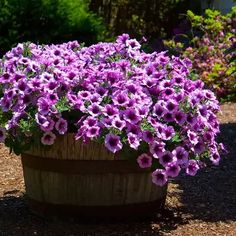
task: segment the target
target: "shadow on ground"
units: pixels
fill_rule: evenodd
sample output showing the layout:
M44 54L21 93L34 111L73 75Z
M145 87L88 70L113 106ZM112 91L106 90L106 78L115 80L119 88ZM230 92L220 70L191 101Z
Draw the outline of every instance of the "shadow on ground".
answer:
M196 219L213 222L222 221L227 221L229 220L236 221L236 123L232 123L230 124L222 124L220 128L221 132L219 139L226 145L229 152L227 156L223 157L219 166L208 168L202 171L196 177L183 176L178 179L173 181L173 183L178 185L178 193L170 193L170 198L176 194L178 194L180 198L179 199L184 206L175 210L189 215L191 219Z
M187 223L174 210L168 209L163 210L163 212L152 219L146 221L134 222L130 221L118 222L99 222L91 224L92 223L82 223L78 221L70 219L66 221L57 219L51 220L45 220L31 213L30 212L27 206L27 202L24 195L19 197L7 196L0 198L0 235L25 235L26 231L28 235L92 235L157 235L162 235L163 232L169 232L177 228L178 225Z

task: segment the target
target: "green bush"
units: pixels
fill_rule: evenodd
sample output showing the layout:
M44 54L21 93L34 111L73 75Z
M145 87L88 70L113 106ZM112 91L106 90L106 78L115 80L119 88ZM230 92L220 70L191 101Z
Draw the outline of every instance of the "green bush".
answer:
M88 10L88 1L79 0L73 1L75 0L0 0L0 54L2 54L18 42L31 41L41 43L59 43L71 40L76 40L83 41L89 44L96 42L101 39L104 34L105 30L102 20L93 13Z

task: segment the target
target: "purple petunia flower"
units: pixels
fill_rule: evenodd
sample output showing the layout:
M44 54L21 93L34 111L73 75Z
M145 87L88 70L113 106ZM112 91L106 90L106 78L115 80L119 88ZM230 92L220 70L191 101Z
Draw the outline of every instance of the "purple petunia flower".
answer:
M179 93L174 96L174 97L176 101L177 103L178 101L178 103L182 101L184 97L185 97L183 93Z
M99 136L100 127L96 126L92 126L91 128L90 126L86 132L86 136L90 138L94 138Z
M97 126L98 122L98 120L94 117L87 117L83 122L84 125L90 127L92 127Z
M120 80L121 80L122 76L122 74L118 71L109 71L107 74L107 79L110 83L112 85L114 84Z
M128 122L127 127L127 134L131 133L136 135L137 136L141 136L141 130L139 126L137 125L129 124Z
M166 168L166 174L171 177L177 177L179 174L181 169L179 165L176 163L171 163L167 165Z
M189 124L193 126L193 125L197 123L197 117L192 115L193 114L189 114L189 116L188 114L186 119Z
M150 147L150 151L152 154L154 158L159 158L159 156L161 156L165 151L165 144L164 142L160 142L156 141L152 143L151 143Z
M111 117L117 115L119 112L119 110L115 107L109 104L105 105L105 106L103 110L103 114L109 117Z
M47 132L52 131L54 128L55 123L52 119L48 118L47 118L46 122L43 123L40 127L42 131Z
M47 91L52 92L59 87L59 83L57 81L51 80L52 81L48 81L47 86L46 84L45 91Z
M91 105L88 107L88 110L89 114L93 116L94 117L95 117L101 114L101 107L97 104L95 103Z
M216 100L216 98L213 92L209 90L204 90L204 97L210 100Z
M97 103L98 104L102 101L102 97L98 94L92 94L90 98L90 102L93 103Z
M113 101L114 105L121 106L126 106L129 101L129 99L126 93L122 92L120 93L119 93L113 97Z
M141 154L137 159L137 161L140 167L143 168L147 168L151 167L152 163L152 157L145 153Z
M21 93L25 93L27 91L28 87L27 82L22 80L17 84L17 87L20 92Z
M192 130L188 130L187 133L187 137L188 137L190 142L194 145L196 145L198 142L198 138L196 133L191 131Z
M168 179L167 174L166 175L165 170L160 169L156 169L152 174L152 182L155 184L159 186L163 186L167 183Z
M0 106L3 112L8 112L12 104L11 103L11 99L1 98L0 101Z
M112 119L112 126L120 130L121 130L126 126L126 122L125 121L120 119L119 117L114 117L116 118Z
M200 106L199 109L199 113L203 118L207 118L208 114L208 110L207 106Z
M125 44L126 41L130 39L130 36L129 35L124 33L124 34L121 35L117 37L116 43L117 42L118 43Z
M205 148L206 148L203 142L197 142L194 146L194 151L196 154L200 154L204 152Z
M183 112L181 111L176 111L178 112L174 113L174 118L176 122L180 125L183 125L185 123L187 115Z
M173 156L175 157L178 164L186 164L188 161L188 153L183 147L179 146L180 147L176 147L172 152Z
M9 73L5 73L1 75L0 78L0 83L6 83L10 82L11 76Z
M35 115L35 119L37 123L41 126L44 126L45 127L49 125L49 122L46 117L40 114L41 113L36 113Z
M128 122L132 124L136 124L137 123L141 120L141 118L138 113L136 109L130 108L126 110L125 109L124 116L124 120L126 120Z
M176 102L172 99L171 99L167 101L166 105L166 109L170 112L175 112L173 111L177 110L178 106Z
M48 99L50 105L55 105L58 101L59 99L57 94L55 93L51 93L47 95L47 99Z
M184 80L182 77L177 76L173 78L173 83L177 84L181 84L179 85L183 84Z
M89 100L91 96L90 92L86 91L79 91L77 95L79 96L77 97L83 100Z
M153 108L153 116L155 116L159 118L159 119L165 115L166 111L166 109L162 106L160 104L156 104Z
M173 95L174 93L174 89L170 88L166 88L162 93L163 96L165 97L169 97Z
M79 128L75 136L75 140L79 140L79 139L83 138L84 143L86 141L86 137L85 133L86 135L86 130L87 130L85 126L83 126Z
M140 117L143 118L147 117L149 110L149 108L147 107L140 107L139 109L138 107L138 112Z
M102 97L104 97L107 93L108 92L107 89L106 89L103 87L98 87L96 90L97 93Z
M163 119L167 122L173 122L174 121L174 117L172 112L168 112L164 114L166 115L163 116Z
M66 133L68 128L68 124L66 120L62 118L61 118L56 122L55 127L59 134L63 134L62 135Z
M50 111L51 106L47 99L42 97L40 97L37 102L38 108L39 113L43 115L47 115Z
M151 131L147 130L145 131L143 131L142 139L147 143L149 144L153 142L154 141L154 137Z
M107 128L110 128L112 125L112 119L106 117L101 120L101 125Z
M140 140L138 136L134 134L130 133L129 132L127 136L128 138L128 142L130 147L136 150L137 150L140 144Z
M210 158L211 162L215 165L219 165L220 160L220 156L218 152L217 151L210 154Z
M116 135L112 134L107 134L105 138L105 145L107 149L114 153L122 149L122 145L123 146L120 140L120 137Z
M205 132L204 131L203 137L205 141L210 143L213 142L214 138L214 133L209 131Z
M170 151L166 151L159 156L159 160L160 164L166 167L167 166L174 161L176 161L176 159Z
M17 92L16 89L11 89L6 91L5 92L6 98L9 99L14 99L12 98L16 97Z
M41 139L42 144L47 145L52 145L54 142L56 138L56 135L54 133L50 132L45 132L47 133L44 133Z
M131 83L132 84L127 84L126 88L127 88L129 93L135 94L136 92L140 91L140 87L135 84Z
M137 40L135 39L127 39L125 42L127 47L130 49L136 49L136 50L141 48L141 46Z
M173 127L172 126L168 126L164 128L161 135L163 140L169 140L175 135L175 131Z
M190 160L186 169L186 172L188 175L195 176L200 167L199 166L197 162L198 161L192 160Z
M30 95L26 94L24 95L23 95L22 99L22 103L25 105L29 105L31 101L31 99L32 99Z
M40 81L41 80L39 80L36 78L32 78L28 83L29 88L33 91L37 91L37 90L41 89L42 85Z

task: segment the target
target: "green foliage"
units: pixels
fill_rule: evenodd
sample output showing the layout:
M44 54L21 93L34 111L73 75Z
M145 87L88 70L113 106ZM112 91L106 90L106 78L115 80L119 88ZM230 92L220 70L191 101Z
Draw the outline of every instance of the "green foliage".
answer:
M175 134L173 138L172 137L171 142L176 143L182 142L182 140L179 134Z
M10 120L12 117L12 113L10 112L3 112L0 108L0 119L1 123L0 121L0 126L3 127L7 124L8 120Z
M10 153L14 152L16 155L20 155L23 152L29 149L34 141L38 139L39 135L39 131L36 124L35 120L33 118L27 119L21 118L18 123L18 127L17 130L13 130L12 132L17 132L13 134L14 133L9 132L9 134L5 140L5 145L10 148ZM4 117L6 118L5 121L8 117ZM5 125L7 122L6 120ZM2 116L1 119L2 121Z
M155 130L151 124L145 119L143 119L141 125L142 132L143 131L149 131L154 133L155 131Z
M29 41L37 43L58 43L73 40L85 41L87 43L93 43L102 39L105 28L103 25L102 20L93 13L88 10L88 1L78 0L20 0L0 0L0 54L2 54L18 42Z
M69 111L71 108L66 97L61 97L60 99L55 106L57 110L57 111L61 113L62 112Z

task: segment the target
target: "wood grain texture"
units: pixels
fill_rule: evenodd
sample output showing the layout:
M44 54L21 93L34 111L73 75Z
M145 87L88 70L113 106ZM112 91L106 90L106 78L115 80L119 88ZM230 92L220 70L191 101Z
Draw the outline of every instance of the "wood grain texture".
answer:
M22 155L23 168L27 195L32 199L39 202L44 202L52 204L56 204L80 206L113 206L134 204L141 203L147 203L162 199L166 196L166 187L158 187L152 183L150 174L147 170L133 171L138 167L136 162L121 161L114 154L107 151L105 147L98 143L92 142L86 145L79 141L74 140L73 134L68 134L58 138L55 144L49 148L44 148L38 145L33 148L28 152ZM50 167L44 169L35 163L33 165L27 164L27 158L30 158L30 154L35 156L31 161L39 157L41 161L53 160L52 164L57 165L62 160L70 164L86 167L87 166L90 172L74 172L70 173L65 171L57 171L57 167L50 171ZM108 163L107 167L100 174L94 163L98 163L98 168L101 163ZM126 171L127 163L135 168ZM95 168L91 171L91 166L95 166ZM125 163L123 166L121 163ZM117 171L111 171L112 169Z

